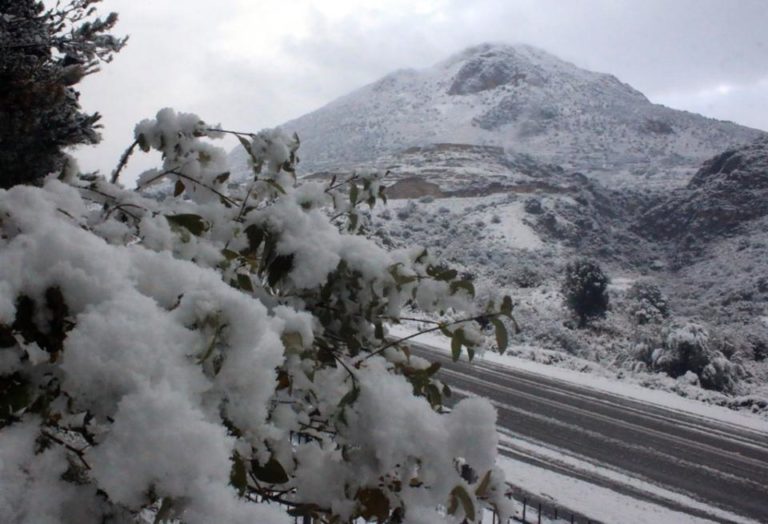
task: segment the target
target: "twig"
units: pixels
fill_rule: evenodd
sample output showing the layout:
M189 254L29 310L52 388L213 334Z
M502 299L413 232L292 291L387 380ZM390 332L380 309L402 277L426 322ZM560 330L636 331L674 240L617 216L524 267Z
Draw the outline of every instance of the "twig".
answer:
M113 184L117 183L120 173L127 164L129 158L132 154L135 148L139 144L139 140L135 140L126 150L122 155L119 162L117 168L113 171L110 182Z
M110 208L105 217L105 220L109 218L114 211L119 210L131 217L138 222L140 221L140 217L124 209L126 207L133 207L141 209L145 209L144 207L136 204L128 203L120 203Z
M205 130L209 132L217 132L229 134L233 134L239 136L244 136L253 137L256 135L255 134L247 132L242 132L230 130L221 129L213 128L206 128Z
M84 450L79 449L75 447L61 439L45 431L41 431L41 435L58 444L64 447L75 454L87 470L91 470L90 466L84 458Z
M143 184L137 186L136 190L143 189L155 181L165 176L172 174L189 181L201 186L209 190L231 205L234 206L238 206L238 203L214 188L194 178L172 169L160 173L148 180ZM216 176L221 176L225 173L223 173Z
M325 189L326 194L327 193L337 188L350 183L354 181L358 180L361 178L359 174L354 174L347 179L334 185L332 185Z
M435 327L426 329L388 343L366 356L363 360L364 361L374 356L379 354L388 349L408 340L412 339L418 336L439 330L446 327L466 322L477 321L481 319L500 316L502 313L488 313L469 318L462 319L445 323L440 323Z

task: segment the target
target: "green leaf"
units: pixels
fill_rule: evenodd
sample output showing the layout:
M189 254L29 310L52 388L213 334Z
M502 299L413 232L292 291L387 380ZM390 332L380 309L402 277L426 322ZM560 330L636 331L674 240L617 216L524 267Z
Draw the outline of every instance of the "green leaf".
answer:
M455 515L458 509L459 503L458 499L452 492L449 497L449 503L447 509L447 513L450 515Z
M510 296L504 296L502 302L500 309L501 313L511 318L512 311L513 309L513 305L512 300Z
M236 252L228 249L224 249L221 251L222 257L223 255L226 260L230 261L238 257L240 255Z
M223 184L228 180L230 176L230 172L225 172L215 177L215 182L219 184Z
M358 224L359 218L358 214L353 212L354 213L350 213L350 220L348 228L349 231L352 232L356 231Z
M359 195L359 189L358 185L354 182L352 182L350 186L350 199L352 206L355 206L357 203Z
M458 276L458 272L456 270L439 266L429 266L427 269L427 274L433 278L437 280L444 281L450 281L454 279Z
M284 188L278 183L275 181L271 179L267 179L266 181L268 185L269 185L274 188L277 192L284 195L286 192Z
M462 289L466 291L471 297L475 297L475 290L474 286L471 281L465 280L455 281L451 282L450 286L450 290L451 294L455 294L458 290Z
M474 504L471 497L463 486L456 486L451 493L451 507L454 507L453 512L451 512L449 508L449 513L455 514L458 504L453 501L461 502L465 515L469 521L475 521L475 511Z
M417 277L412 275L410 276L403 275L398 272L398 267L403 264L398 263L389 267L389 272L392 276L396 284L399 286L413 282L417 280Z
M346 394L342 398L339 403L339 406L342 407L353 404L359 396L360 390L357 386L353 386L353 388Z
M490 485L491 475L491 470L488 470L481 480L477 487L475 491L476 496L480 497L484 497Z
M442 404L442 397L439 390L435 384L428 383L425 388L426 397L431 406L438 406Z
M156 515L155 514L154 524L159 524L170 521L173 517L173 500L169 497L164 497L162 500L161 505Z
M495 332L496 340L498 348L500 354L504 354L508 346L508 335L507 330L502 321L498 318L493 317L489 319L495 328Z
M286 351L293 352L300 352L303 348L303 339L300 333L296 332L285 332L281 335L281 339Z
M238 453L235 452L232 459L232 466L230 474L230 484L237 489L238 492L241 497L245 494L247 487L247 472L245 463Z
M146 137L144 134L138 134L140 135L136 139L140 148L143 152L149 152L150 150L150 146Z
M25 379L21 378L17 373L10 376L0 377L0 428L4 420L9 419L22 410L26 409L33 401L29 385Z
M208 360L213 353L216 347L216 343L219 337L226 326L226 324L218 324L219 320L216 320L216 328L214 333L210 340L205 352L199 358L197 362L201 364Z
M426 375L430 377L437 373L441 368L441 364L438 362L433 362L425 371Z
M251 256L255 256L257 252L259 247L263 241L265 237L265 232L260 228L254 224L250 224L245 230L249 245L248 250L243 254L247 254Z
M387 202L387 197L385 191L385 187L380 185L378 193L378 198L382 200L382 201L386 206Z
M208 225L204 219L198 215L192 214L178 214L174 215L165 215L166 220L173 226L184 228L194 235L199 236L208 229Z
M253 156L252 154L251 147L251 143L241 135L237 135L237 137L241 144L245 149L247 153L251 156Z
M269 265L267 270L268 274L268 286L273 287L286 277L289 272L293 270L294 255L277 255Z
M181 180L180 179L176 181L174 188L174 197L177 197L183 193L185 189L185 186Z
M253 292L254 290L252 282L250 276L243 274L237 274L237 282L240 289L250 292Z
M289 478L282 465L273 457L263 466L259 465L257 461L253 460L251 462L254 476L259 480L271 484L283 484L288 482Z
M453 333L450 331L446 325L441 323L442 324L438 324L438 327L442 334L447 337L452 337Z
M442 391L443 396L446 397L451 397L452 393L451 389L450 388L447 384L443 384Z
M376 321L374 327L374 334L375 338L379 340L383 340L384 338L384 332L383 325L381 321Z
M463 329L459 329L453 333L451 343L451 348L452 358L454 362L459 360L460 356L463 339Z

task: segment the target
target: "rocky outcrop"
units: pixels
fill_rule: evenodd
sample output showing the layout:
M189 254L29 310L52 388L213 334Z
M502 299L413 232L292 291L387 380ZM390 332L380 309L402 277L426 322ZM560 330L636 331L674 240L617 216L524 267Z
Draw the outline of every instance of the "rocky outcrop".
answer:
M762 138L746 146L724 152L705 162L686 187L675 192L671 196L642 215L636 227L637 231L649 238L664 240L704 241L733 233L745 224L768 215L768 139Z

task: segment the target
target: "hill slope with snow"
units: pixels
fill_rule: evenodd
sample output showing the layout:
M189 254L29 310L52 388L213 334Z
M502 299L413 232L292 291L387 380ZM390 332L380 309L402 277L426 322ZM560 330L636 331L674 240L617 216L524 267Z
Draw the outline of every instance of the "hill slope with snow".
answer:
M675 174L679 169L686 175L703 160L729 147L752 141L764 132L653 104L641 93L610 75L586 71L545 52L528 46L484 44L466 50L428 69L397 71L284 125L287 130L298 132L302 140L302 157L305 172L369 163L384 155L415 147L438 143L456 143L502 147L511 152L528 154L544 162L558 164L567 169L617 179L631 175Z

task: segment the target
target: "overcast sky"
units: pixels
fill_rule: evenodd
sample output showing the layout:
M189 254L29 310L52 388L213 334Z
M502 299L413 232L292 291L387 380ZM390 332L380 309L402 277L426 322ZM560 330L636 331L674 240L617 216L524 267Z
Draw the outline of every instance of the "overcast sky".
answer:
M165 106L196 113L208 121L244 131L256 131L301 116L350 91L399 68L429 66L466 47L488 41L532 44L587 69L610 73L643 92L654 102L768 130L768 0L210 0L103 0L101 12L116 11L121 16L115 34L131 36L127 47L99 72L81 83L83 107L104 114L104 142L94 150L79 150L82 167L110 172L121 152L131 141L134 124Z

